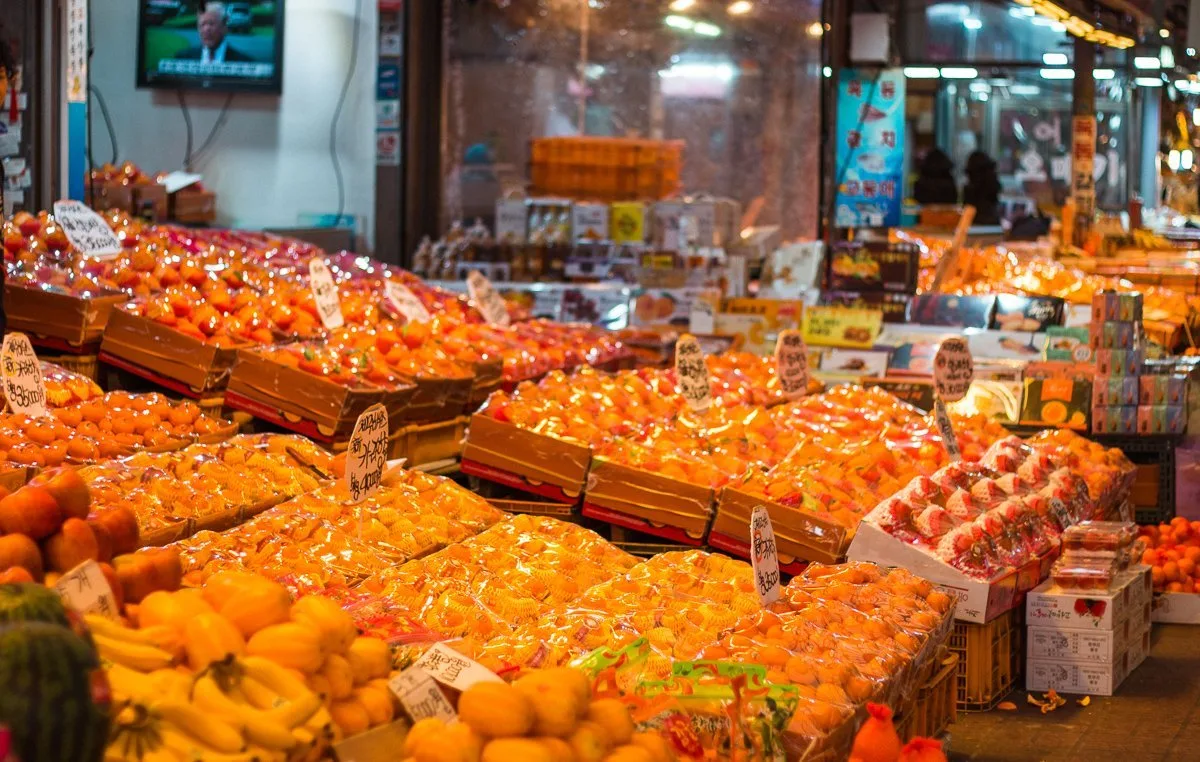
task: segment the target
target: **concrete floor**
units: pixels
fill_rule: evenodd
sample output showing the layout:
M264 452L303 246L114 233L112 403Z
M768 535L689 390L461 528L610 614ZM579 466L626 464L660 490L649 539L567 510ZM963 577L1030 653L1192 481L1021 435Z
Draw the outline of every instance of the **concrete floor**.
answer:
M1200 759L1200 626L1174 625L1154 625L1152 632L1152 650L1146 661L1126 679L1112 698L1093 697L1089 706L1081 708L1070 695L1066 705L1044 716L1037 707L1027 704L1025 690L1015 691L1008 699L1017 705L1017 711L994 710L986 713L960 713L957 722L951 726L947 745L951 762L1170 762Z

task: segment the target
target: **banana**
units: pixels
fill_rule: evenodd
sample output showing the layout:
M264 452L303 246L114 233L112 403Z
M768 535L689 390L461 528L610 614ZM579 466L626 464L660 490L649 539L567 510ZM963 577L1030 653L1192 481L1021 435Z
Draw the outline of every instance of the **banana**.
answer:
M172 655L154 646L115 639L98 634L93 634L93 639L103 657L121 665L143 672L147 672L171 666L175 660Z
M257 656L245 656L240 661L245 674L286 699L293 700L306 693L311 692L305 684L294 677L281 666L265 658Z
M263 711L268 711L287 704L288 700L276 692L268 688L261 682L247 675L243 676L239 687L252 706Z
M304 696L295 699L267 712L271 718L290 729L300 726L317 712L323 705L321 698L314 693L310 692Z
M333 737L334 731L334 727L332 718L326 706L322 705L308 720L303 723L303 727L320 739L328 739Z
M255 762L261 758L251 751L242 751L231 754L222 753L197 740L173 727L164 726L161 731L161 736L163 747L173 753L176 759L185 762Z
M183 699L189 693L192 681L192 677L175 669L161 669L150 673L147 677L156 697L166 696Z
M291 756L295 757L303 755L315 747L317 743L317 739L313 734L303 727L295 727L292 731L293 736L297 742L297 746L291 751Z
M177 700L168 699L155 702L152 707L163 719L183 732L220 753L230 754L244 751L247 744L241 733L228 723L192 704Z
M263 712L250 705L248 701L239 702L224 693L211 677L205 676L196 681L193 690L193 700L198 707L206 711L210 711L242 728L245 735L251 742L275 750L286 750L294 746L295 741L289 729Z
M114 694L121 699L136 699L154 695L155 689L152 681L148 675L115 662L109 662L106 666L106 671L110 686Z
M131 628L109 618L92 614L84 615L85 621L93 634L98 634L109 638L158 647L170 651L163 644L175 644L178 640L178 636L173 628L166 625L157 625L139 629Z

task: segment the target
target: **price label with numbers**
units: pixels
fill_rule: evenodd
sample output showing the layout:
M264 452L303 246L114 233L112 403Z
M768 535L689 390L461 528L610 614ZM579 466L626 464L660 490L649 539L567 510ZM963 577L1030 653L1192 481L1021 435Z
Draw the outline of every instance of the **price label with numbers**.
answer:
M388 683L389 687L414 722L429 718L438 718L449 725L457 721L457 713L437 683L429 673L420 667L412 666L395 675Z
M504 300L495 289L488 278L478 271L474 270L468 274L467 283L469 295L475 306L489 324L501 326L508 326L511 321Z
M324 327L329 330L339 328L344 325L344 320L340 305L338 290L331 271L322 257L314 257L309 263L309 274L310 286L318 314Z
M933 368L933 375L936 395L945 402L957 402L965 397L974 377L973 359L966 340L958 337L953 337L942 341L934 357Z
M758 506L752 512L750 522L750 534L752 567L757 591L763 604L767 605L778 600L780 596L780 572L774 532L768 511L764 506Z
M39 416L47 416L45 385L37 356L28 338L23 333L9 333L4 339L0 354L0 369L3 375L3 386L4 396L13 411L24 415Z
M107 579L97 563L92 560L88 560L62 575L55 585L55 590L67 605L81 614L99 614L115 620L119 615L115 597Z
M711 404L711 387L704 353L695 337L689 334L685 334L677 341L676 350L675 365L681 393L694 411L706 411Z
M352 505L360 503L378 490L389 455L389 427L387 411L381 404L374 404L361 414L356 423L348 446L345 471L345 481Z
M404 317L410 322L422 323L430 321L431 316L424 304L412 291L403 285L390 280L384 282L385 296L393 310Z
M53 206L53 215L55 220L63 229L74 248L86 256L102 259L113 258L122 252L122 244L114 232L101 216L79 201L56 201Z
M809 380L808 365L808 350L800 331L793 329L787 329L779 333L774 355L777 373L785 395L790 398L796 398L806 394Z

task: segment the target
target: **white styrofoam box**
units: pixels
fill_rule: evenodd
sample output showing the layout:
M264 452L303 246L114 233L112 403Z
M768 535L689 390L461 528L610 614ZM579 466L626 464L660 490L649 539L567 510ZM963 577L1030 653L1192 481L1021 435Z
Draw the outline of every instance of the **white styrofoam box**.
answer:
M1124 622L1111 630L1085 629L1068 629L1053 627L1029 627L1027 631L1027 657L1031 660L1039 659L1066 662L1101 663L1108 664L1121 656L1129 643L1129 633L1128 622Z
M1188 593L1166 593L1156 596L1151 613L1152 622L1191 624L1200 624L1200 594Z
M1138 564L1130 567L1125 573L1135 576L1131 583L1131 591L1130 602L1134 604L1151 602L1153 595L1153 586L1150 566Z
M1095 629L1111 630L1119 623L1128 618L1128 612L1135 597L1140 599L1143 594L1144 581L1149 579L1143 567L1139 566L1117 575L1112 589L1102 592L1079 593L1062 591L1055 586L1052 580L1048 580L1029 592L1026 597L1026 621L1029 626L1050 627L1070 629Z
M1149 626L1139 631L1131 631L1128 643L1127 656L1128 661L1127 668L1128 672L1131 672L1139 666L1147 657L1149 653L1151 645L1150 640L1151 635Z
M1027 659L1026 674L1026 690L1042 692L1052 690L1060 693L1111 696L1128 673L1128 652L1120 655L1112 664L1073 663L1050 660Z
M1127 620L1129 627L1129 632L1132 634L1148 627L1151 621L1152 609L1152 604L1148 601L1140 604L1131 606L1128 611Z

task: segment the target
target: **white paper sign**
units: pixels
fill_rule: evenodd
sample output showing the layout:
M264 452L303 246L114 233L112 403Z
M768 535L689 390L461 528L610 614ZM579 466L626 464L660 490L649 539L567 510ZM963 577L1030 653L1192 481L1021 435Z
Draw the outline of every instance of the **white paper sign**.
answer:
M175 171L168 174L161 179L160 183L165 189L168 194L172 194L201 181L202 175L194 173L190 173L182 171Z
M438 682L457 690L462 691L479 682L503 682L499 677L485 667L443 644L439 643L434 645L412 664L418 667Z
M685 334L677 341L676 350L675 365L681 392L693 410L698 411L707 410L711 403L711 387L704 353L695 337L689 334Z
M396 282L388 280L384 282L385 296L392 308L410 322L422 323L430 321L431 315L421 301L410 289Z
M55 202L53 206L53 215L56 221L63 229L73 246L86 256L105 259L117 256L122 250L121 242L106 222L94 211L81 202L68 200Z
M807 346L803 340L801 331L794 329L787 329L779 333L774 355L777 373L784 393L790 400L806 395L809 379Z
M310 286L319 316L325 328L330 330L342 327L344 323L337 287L333 278L332 274L322 257L314 257L309 263L309 272Z
M935 397L934 406L934 412L935 420L949 456L952 461L961 461L961 456L952 422L944 402L939 398Z
M55 585L55 589L66 604L81 614L98 613L109 618L115 619L120 615L113 592L98 564L93 560L88 560L61 576Z
M936 395L946 402L955 402L965 397L974 377L973 359L965 339L953 336L942 341L934 357L933 374Z
M773 527L767 509L763 506L758 506L752 512L750 522L751 557L756 589L764 606L779 600L780 595L780 575L777 552Z
M356 423L348 446L345 471L345 482L352 504L360 503L378 490L389 455L389 428L387 410L380 404L374 404L361 414Z
M473 270L468 274L467 281L469 295L475 306L489 324L505 327L510 324L510 319L503 299L484 275L477 270Z
M409 716L415 722L428 718L437 718L448 724L452 724L457 721L456 711L431 675L420 667L412 666L393 677L389 682L389 688L394 693Z
M37 356L27 337L21 333L11 333L5 336L0 353L0 369L3 375L3 392L10 408L16 413L33 416L43 416L47 415L45 386Z

